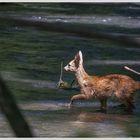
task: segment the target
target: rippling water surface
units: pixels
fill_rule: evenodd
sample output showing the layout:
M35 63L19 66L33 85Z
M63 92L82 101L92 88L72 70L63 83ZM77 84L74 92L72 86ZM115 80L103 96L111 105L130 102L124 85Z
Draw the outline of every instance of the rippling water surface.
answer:
M124 69L124 64L131 67L138 71L140 70L140 47L130 46L108 40L93 38L85 38L72 34L55 32L39 29L33 26L21 26L1 21L0 24L0 72L13 94L18 104L34 133L38 137L140 137L140 92L138 91L135 95L135 104L136 108L133 115L129 115L124 112L122 108L115 106L120 105L116 99L112 98L108 101L108 114L99 113L99 103L97 100L85 101L79 101L75 102L74 107L70 108L68 105L71 97L79 92L78 90L67 90L57 89L56 85L59 79L60 71L60 64L62 59L66 65L80 49L83 53L84 61L84 66L87 72L94 75L102 75L116 73L126 74L132 77L136 80L140 79L138 76ZM44 22L55 23L55 22L83 24L94 28L96 32L113 34L114 35L127 35L136 38L139 42L140 32L140 7L138 3L132 4L67 4L32 4L22 3L20 4L0 4L0 16L8 16L25 19L36 22ZM2 113L0 113L0 137L9 137L14 135L6 120ZM74 79L74 75L69 73L64 72L63 76L63 80L69 83Z

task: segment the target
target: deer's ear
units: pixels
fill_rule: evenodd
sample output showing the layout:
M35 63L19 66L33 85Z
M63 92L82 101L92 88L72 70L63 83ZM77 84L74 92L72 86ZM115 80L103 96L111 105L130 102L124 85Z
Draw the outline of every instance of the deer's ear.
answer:
M74 61L77 68L79 67L79 65L83 63L83 61L82 52L80 50L75 56Z
M84 63L83 62L83 56L81 51L79 51L80 60L80 64Z

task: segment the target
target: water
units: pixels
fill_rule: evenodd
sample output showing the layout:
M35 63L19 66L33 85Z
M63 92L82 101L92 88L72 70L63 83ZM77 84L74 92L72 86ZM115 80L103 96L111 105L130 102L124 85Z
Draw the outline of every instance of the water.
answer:
M108 114L104 114L97 112L96 113L97 106L96 108L95 104L90 105L90 103L84 104L80 107L82 105L76 105L78 106L70 109L68 107L68 103L64 102L48 101L34 102L36 101L28 103L19 105L21 109L22 109L27 120L30 124L34 133L37 135L35 136L44 137L77 137L81 132L81 137L83 133L87 133L87 137L119 137L127 137L127 133L125 131L126 128L124 127L123 123L129 123L129 122L133 117L134 116L124 115ZM8 123L6 123L4 117L0 116L1 121L3 122L0 126L1 128L5 127L5 129L1 129L0 137L7 136L13 136L13 135L9 130ZM98 107L99 107L99 103L96 103Z
M0 70L3 77L13 94L21 110L32 129L36 137L140 137L140 131L139 127L140 121L139 116L140 116L139 91L135 95L135 102L136 108L133 115L128 115L120 107L113 107L119 105L118 101L112 98L108 102L108 114L99 113L99 108L100 104L97 100L91 101L76 101L74 107L70 108L68 105L71 97L80 91L75 90L67 90L57 89L56 85L59 79L60 71L60 64L63 59L65 66L80 49L83 53L84 59L84 66L87 72L94 75L102 75L116 73L126 74L132 77L136 80L140 80L138 76L124 69L124 65L130 66L139 72L140 66L140 47L129 46L115 42L93 38L91 39L78 36L72 34L53 32L36 28L33 26L23 26L15 25L1 21L0 25ZM112 34L128 35L139 39L140 31L140 27L139 4L130 4L106 5L94 4L90 5L76 4L33 4L21 3L23 4L4 5L0 5L0 15L11 16L18 18L27 19L33 21L40 21L53 23L55 22L85 24L94 27L96 31ZM14 135L6 120L2 113L0 113L0 118L1 122L0 127L0 137L14 137ZM64 72L63 79L69 83L74 79L74 75L69 73Z

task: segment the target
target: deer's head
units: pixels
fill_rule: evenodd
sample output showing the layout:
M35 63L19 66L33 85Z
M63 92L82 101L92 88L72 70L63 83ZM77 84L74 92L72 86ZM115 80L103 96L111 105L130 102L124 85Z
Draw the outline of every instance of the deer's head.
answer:
M69 62L64 68L66 71L75 72L77 71L81 64L82 66L83 62L83 59L82 52L80 51L75 55L74 59Z

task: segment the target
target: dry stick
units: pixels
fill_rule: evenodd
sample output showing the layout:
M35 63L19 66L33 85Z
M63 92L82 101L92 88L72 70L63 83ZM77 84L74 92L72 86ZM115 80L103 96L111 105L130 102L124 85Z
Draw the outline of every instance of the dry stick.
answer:
M124 66L124 68L130 71L139 75L140 75L140 72L138 72L126 66Z
M51 31L64 33L75 34L82 37L90 38L94 38L105 39L119 43L127 45L127 46L131 46L140 47L140 40L136 38L131 37L126 35L113 35L106 33L98 32L94 30L94 25L89 26L91 25L72 23L55 22L39 21L31 20L29 19L17 18L10 16L0 16L0 22L5 21L10 24L24 26L33 26L37 28L39 28L45 30Z
M62 80L63 72L63 60L61 63L60 71L61 69L60 75L59 82L58 80L57 87L60 88L61 84L65 82Z
M63 60L61 63L61 70L60 77L59 81L62 81L63 71Z
M18 107L10 91L5 84L1 77L0 78L0 107L1 109L8 121L16 136L19 137L33 137L33 135L28 124L25 120Z

